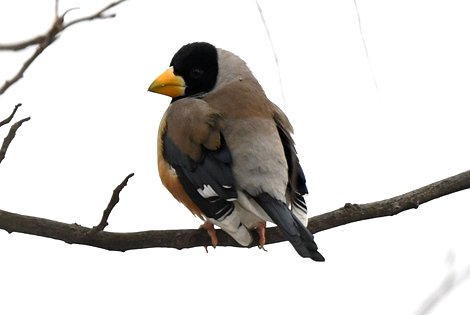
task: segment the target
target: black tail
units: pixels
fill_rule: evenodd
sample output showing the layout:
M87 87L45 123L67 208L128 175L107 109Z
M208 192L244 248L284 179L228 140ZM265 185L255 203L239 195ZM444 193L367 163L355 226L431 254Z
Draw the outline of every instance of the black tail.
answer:
M285 203L272 197L268 193L263 193L253 198L257 201L257 202L265 211L274 222L281 230L287 239L293 246L300 256L310 258L316 261L325 261L324 257L318 252L318 248L314 240L313 234L293 215L292 211L290 211Z

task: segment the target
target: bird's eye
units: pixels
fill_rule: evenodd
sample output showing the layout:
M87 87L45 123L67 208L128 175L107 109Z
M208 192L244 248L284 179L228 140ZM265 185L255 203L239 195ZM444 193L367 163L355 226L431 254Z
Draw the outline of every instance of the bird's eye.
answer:
M201 77L204 73L204 70L203 70L199 68L193 68L190 73L190 75L193 79L197 79Z

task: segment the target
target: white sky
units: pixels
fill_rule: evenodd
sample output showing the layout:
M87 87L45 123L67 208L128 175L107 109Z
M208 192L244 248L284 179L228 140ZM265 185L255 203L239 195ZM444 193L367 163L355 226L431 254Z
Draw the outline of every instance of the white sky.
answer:
M0 209L88 226L97 224L115 186L130 172L137 173L122 193L121 200L110 217L108 231L193 228L201 224L161 186L156 169L156 137L158 122L170 99L147 92L148 84L168 65L176 49L190 41L208 41L244 57L272 100L285 109L296 130L295 137L311 193L307 201L312 215L333 210L347 202L364 203L385 199L467 170L470 158L468 109L470 102L470 11L466 1L357 1L370 57L370 66L363 48L353 1L260 1L278 54L286 101L283 105L273 54L254 1L131 1L112 10L118 18L76 25L65 32L27 71L24 78L0 97L0 119L9 115L15 103L24 103L14 119L32 116L20 129L0 168ZM458 271L469 265L469 190L431 202L397 216L357 223L316 234L316 239L327 262L322 264L298 257L288 243L267 246L268 253L255 249L218 248L206 254L203 248L186 250L150 249L119 253L24 235L0 231L0 308L2 314L82 314L86 312L112 314L199 313L210 312L238 313L395 314L414 314L449 271L449 257L455 256L454 268ZM54 1L0 1L0 43L30 38L47 30L52 20ZM469 314L469 280L456 290L430 314ZM32 50L0 54L0 82L12 76ZM99 10L107 1L61 1L60 11L79 6L67 16L77 17ZM8 130L0 129L0 140Z

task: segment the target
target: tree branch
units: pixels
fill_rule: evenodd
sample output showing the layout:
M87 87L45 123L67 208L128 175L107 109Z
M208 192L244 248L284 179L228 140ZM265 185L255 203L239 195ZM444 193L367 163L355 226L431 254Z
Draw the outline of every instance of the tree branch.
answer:
M5 157L7 151L9 146L16 135L16 131L20 128L23 123L31 119L28 117L23 119L22 119L12 125L7 135L4 139L3 143L0 149L0 163L2 162ZM13 113L14 114L16 110L17 106Z
M103 231L106 226L109 225L107 221L111 212L115 206L119 201L120 200L119 195L123 188L126 186L129 179L134 176L134 173L130 173L132 174L127 175L125 179L114 189L113 193L108 205L104 211L103 214L102 218L100 222L97 226L94 226L90 232L90 234L94 234L100 231Z
M51 28L43 35L22 42L11 44L0 44L0 50L6 50L17 51L26 48L30 46L37 45L37 47L33 54L26 60L18 72L10 79L5 81L3 85L0 88L0 95L2 95L5 91L22 78L25 72L38 56L57 39L62 32L69 27L76 24L87 21L91 21L97 19L106 19L115 17L115 14L105 14L105 12L127 0L119 0L108 5L94 14L76 19L66 23L64 23L64 17L70 10L65 11L62 15L58 15L58 0L57 0L55 8L56 13L54 21Z
M63 30L75 24L87 21L92 21L96 19L104 19L113 18L117 15L113 14L105 14L108 10L128 0L120 0L115 2L111 3L99 11L94 14L74 20L69 22L64 25L62 30Z
M2 127L4 125L9 123L12 119L16 113L18 109L22 104L20 103L16 105L11 114L7 118L0 122L0 127Z
M444 301L447 296L458 286L470 278L470 265L467 265L463 270L457 270L453 264L453 258L450 262L450 268L446 276L442 280L438 287L433 290L433 291L423 303L415 314L416 315L423 315L430 314L435 308L439 304Z
M357 204L347 204L343 207L337 210L317 216L309 220L309 229L316 232L357 221L387 216L392 216L413 208L416 209L421 205L432 200L463 190L470 188L470 170L462 173L395 197L376 202L359 205Z
M0 210L0 228L10 233L16 232L40 236L64 241L70 244L81 244L110 250L123 251L134 249L161 247L181 249L210 245L210 240L206 232L200 229L174 230L147 231L124 233L102 231L89 235L92 229L76 224L69 224L36 217L22 215ZM403 211L417 207L426 202L466 189L470 188L470 170L395 197L380 201L364 204L347 204L340 209L313 217L309 219L309 230L314 233L333 228L349 223L374 218L395 215ZM266 230L267 244L277 243L285 240L277 227L273 227ZM216 230L220 246L242 247L221 230ZM257 246L257 235L253 233L254 241L251 246Z
M0 163L2 162L5 157L7 151L9 146L16 134L17 129L21 126L23 122L28 120L31 118L28 118L21 120L14 124L10 129L10 130L8 134L5 138L1 147L0 148ZM18 103L14 108L12 112L8 117L1 121L0 122L0 127L1 127L11 122L21 104L22 103Z
M0 50L13 51L17 51L22 50L30 46L37 45L41 43L45 40L46 36L47 35L40 35L36 37L31 39L16 43L0 44Z

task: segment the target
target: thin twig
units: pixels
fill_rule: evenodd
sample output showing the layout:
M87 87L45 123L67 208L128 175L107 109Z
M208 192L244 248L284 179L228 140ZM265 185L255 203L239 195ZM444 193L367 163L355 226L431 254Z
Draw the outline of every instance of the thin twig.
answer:
M25 72L37 57L55 40L55 38L50 41L51 42L44 41L39 45L35 51L24 63L18 72L10 79L5 81L3 86L0 87L0 95L2 95L5 91L22 78Z
M22 104L20 103L16 105L13 110L9 117L8 117L2 121L0 123L0 127L2 127L4 125L9 123L12 119L16 113L18 109Z
M54 15L56 17L56 21L58 19L59 15L59 0L55 0Z
M180 249L210 245L210 239L207 233L201 229L175 230L146 231L127 233L118 233L103 231L90 236L91 229L75 224L69 224L36 217L27 216L0 210L0 228L9 232L16 232L40 236L60 240L72 244L81 244L110 250L121 251L136 249L163 247ZM348 204L337 210L310 218L308 228L313 233L337 227L345 224L368 219L394 215L406 210L415 208L424 203L437 198L470 188L470 170L396 197L376 202L361 205L353 204ZM286 241L277 226L266 229L266 244L271 244ZM218 246L225 246L242 247L227 234L217 229ZM257 233L253 233L254 241L249 247L257 246Z
M284 108L286 107L286 101L283 84L282 79L279 62L275 47L271 36L270 31L264 16L261 6L258 1L259 0L255 0L260 17L263 24L265 28L266 33L271 46L271 48L275 61L277 72L280 89Z
M120 0L110 4L99 11L91 15L74 20L64 24L63 29L64 30L69 27L78 23L84 22L87 21L92 21L96 19L104 19L113 18L116 16L114 13L110 14L105 14L108 10L128 0Z
M378 89L378 86L376 78L373 70L371 61L369 55L367 46L363 32L362 28L362 24L358 7L357 2L357 0L354 0L354 2L357 18L359 27L359 31L361 36L364 49L365 53L369 66L372 76L374 83L376 89Z
M104 230L104 228L108 225L107 221L111 213L115 206L119 201L120 199L119 195L123 188L126 186L129 179L134 176L134 173L130 173L132 174L127 175L125 179L113 190L113 193L107 207L106 208L103 212L103 214L100 223L96 226L93 227L90 233L91 234L93 234Z
M414 315L423 315L430 314L435 307L440 303L459 285L469 278L470 278L470 264L467 267L459 272L454 270L450 270L440 284L429 296L422 304L419 309Z
M16 135L16 131L20 128L23 123L31 119L28 117L23 119L22 119L12 125L7 135L4 139L3 143L0 149L0 163L2 162L5 157L7 151L10 144Z
M96 13L64 23L64 17L71 9L67 10L62 15L58 15L57 11L58 9L58 0L57 0L55 8L55 18L51 28L43 35L37 37L23 42L12 44L0 44L0 50L8 50L17 51L33 45L37 45L37 47L33 54L26 60L18 72L10 79L5 81L3 85L0 88L0 96L9 88L23 77L25 72L40 54L55 41L64 30L71 26L81 22L90 21L97 19L106 19L115 17L115 14L105 14L106 11L126 1L127 0L119 0L108 5Z

